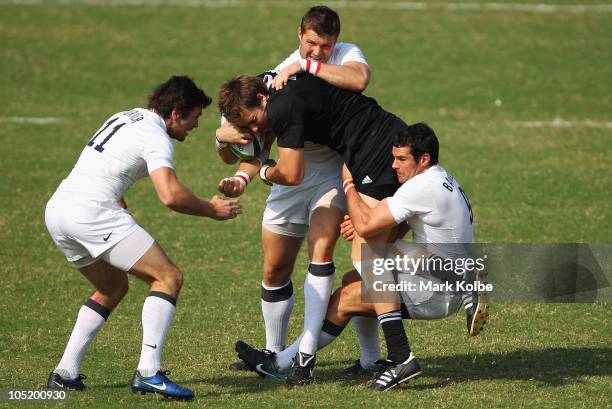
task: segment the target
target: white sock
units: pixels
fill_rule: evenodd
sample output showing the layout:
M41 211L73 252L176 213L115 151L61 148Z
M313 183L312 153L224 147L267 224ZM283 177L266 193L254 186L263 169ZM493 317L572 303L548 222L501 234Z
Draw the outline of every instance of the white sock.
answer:
M275 352L279 352L283 350L286 344L289 322L295 300L292 283L290 280L288 283L280 287L269 287L262 284L261 307L265 325L266 345L266 349Z
M140 360L137 368L141 375L145 377L153 376L161 367L161 357L164 343L176 309L175 305L176 299L168 294L151 291L144 302L142 313L143 339Z
M377 317L355 316L351 320L359 340L360 350L360 363L363 368L367 368L372 367L375 362L381 358L381 347L379 333L379 325Z
M334 277L335 267L333 262L323 263L315 263L311 262L309 267L304 286L304 326L303 335L299 347L299 351L311 355L316 353L318 344L318 340L326 313L334 281Z
M276 364L281 372L287 372L291 365L293 357L296 355L299 350L299 346L303 336L303 332L296 341L284 350L276 354ZM322 349L334 341L343 329L332 323L327 320L323 324L323 328L320 334L317 351Z
M92 300L88 299L84 305L80 308L76 322L63 355L57 367L54 371L60 375L63 379L74 379L78 377L80 373L80 367L82 359L93 339L106 321L110 313L108 309Z

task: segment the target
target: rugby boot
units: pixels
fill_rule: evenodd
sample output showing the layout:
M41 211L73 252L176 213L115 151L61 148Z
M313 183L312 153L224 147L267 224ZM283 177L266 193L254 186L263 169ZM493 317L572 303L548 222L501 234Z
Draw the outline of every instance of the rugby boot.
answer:
M423 372L415 357L411 354L409 358L402 363L398 364L392 361L386 360L385 361L376 361L384 366L382 373L377 377L372 387L373 391L382 392L388 390L408 380L417 376Z
M181 400L190 400L194 398L194 393L188 389L180 386L166 377L171 373L168 371L158 371L155 375L148 377L143 377L138 370L136 370L131 382L131 389L133 393L139 392L143 395L147 393L157 393L167 398L171 398Z
M57 389L78 390L82 390L86 388L86 385L81 381L87 378L85 375L81 374L76 378L71 380L62 378L59 374L55 372L51 372L48 377L47 386L48 389Z
M309 383L313 380L316 361L316 355L307 354L307 353L298 352L293 359L292 363L287 376L287 384L291 386L304 385Z
M288 377L277 368L275 356L276 354L266 349L260 351L254 348L242 341L238 341L235 346L235 349L240 359L246 364L247 368L257 373L260 377L276 381L284 380Z

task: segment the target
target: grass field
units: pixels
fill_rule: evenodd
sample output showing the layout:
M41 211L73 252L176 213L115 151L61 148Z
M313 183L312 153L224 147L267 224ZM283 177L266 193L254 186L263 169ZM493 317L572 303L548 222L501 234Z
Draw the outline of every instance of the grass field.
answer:
M612 79L612 12L557 8L548 12L481 9L487 4L476 1L473 10L456 11L445 6L414 10L347 2L329 3L338 9L343 23L341 39L359 44L374 72L366 93L410 123L425 120L436 130L441 142L441 163L459 179L470 197L474 210L477 241L525 243L612 242ZM0 143L1 201L0 216L0 389L40 388L60 357L79 307L92 290L78 272L69 266L46 233L43 216L45 202L67 174L93 131L112 113L144 104L151 88L173 74L189 74L214 98L221 82L238 73L257 73L274 66L297 47L295 32L302 14L311 2L193 2L188 7L168 0L150 6L141 2L33 2L0 0ZM126 196L132 212L187 275L164 355L165 368L173 369L173 378L196 391L197 399L180 407L228 406L235 407L611 407L612 331L610 304L494 304L490 323L479 337L467 339L462 314L438 322L405 322L411 344L426 372L410 383L381 395L373 395L362 380L341 379L337 373L359 355L352 327L318 357L317 383L296 390L260 380L252 374L227 371L237 338L261 345L264 336L259 304L260 257L259 230L267 189L261 182L252 184L243 198L244 214L237 220L225 223L174 214L159 203L149 181L139 182ZM89 376L87 393L73 393L63 407L111 408L150 405L156 398L129 394L128 384L138 359L140 343L140 311L146 292L145 285L132 279L130 294L113 314L86 355L81 371ZM211 135L218 122L217 109L208 109L186 143L176 145L175 163L180 180L201 196L213 196L218 180L234 170L217 160ZM335 258L340 272L350 269L348 244L339 242ZM298 295L301 291L307 258L302 251L293 280ZM302 303L299 295L291 325L291 339L301 331ZM34 124L31 118L57 118L50 123ZM537 3L576 5L566 1Z

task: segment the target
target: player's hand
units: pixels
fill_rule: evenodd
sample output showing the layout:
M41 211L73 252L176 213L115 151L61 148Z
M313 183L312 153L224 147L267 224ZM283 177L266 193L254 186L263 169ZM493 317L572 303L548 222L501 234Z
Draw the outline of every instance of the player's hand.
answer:
M347 179L352 179L352 175L347 166L346 163L344 163L342 169L342 179L343 181Z
M245 145L252 142L253 136L250 132L236 127L229 122L225 122L216 130L215 135L219 142L232 144L236 144Z
M284 88L288 81L289 77L290 77L302 71L298 61L286 66L273 80L271 86L273 88L276 90L280 90Z
M354 238L355 234L355 230L349 215L345 215L344 217L344 221L341 223L340 228L340 232L343 237L346 241L352 241Z
M237 177L228 177L230 178L225 178L220 181L218 187L219 192L223 194L228 197L233 198L237 197L244 193L246 187L246 183L241 179Z
M224 199L219 196L214 195L209 203L211 204L213 211L212 215L210 217L216 220L223 220L232 219L238 216L237 215L242 213L242 209L240 204L237 199Z

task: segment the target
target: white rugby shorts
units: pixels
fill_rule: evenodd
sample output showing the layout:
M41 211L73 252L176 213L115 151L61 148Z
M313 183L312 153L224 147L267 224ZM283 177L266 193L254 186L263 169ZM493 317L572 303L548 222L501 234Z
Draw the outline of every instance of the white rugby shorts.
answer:
M345 196L342 187L340 167L333 169L309 169L302 183L296 186L273 185L271 192L267 200L263 218L263 225L274 225L291 223L296 224L308 225L313 212L319 207L333 205L346 213L347 209Z
M45 220L47 228L53 240L68 260L80 267L93 263L96 259L132 233L142 230L140 237L145 237L148 243L143 243L144 251L138 249L139 254L132 257L132 264L140 258L153 242L153 238L139 226L128 211L118 206L117 202L83 198L74 193L56 192L51 198L47 204L45 212ZM116 266L126 271L126 265Z

